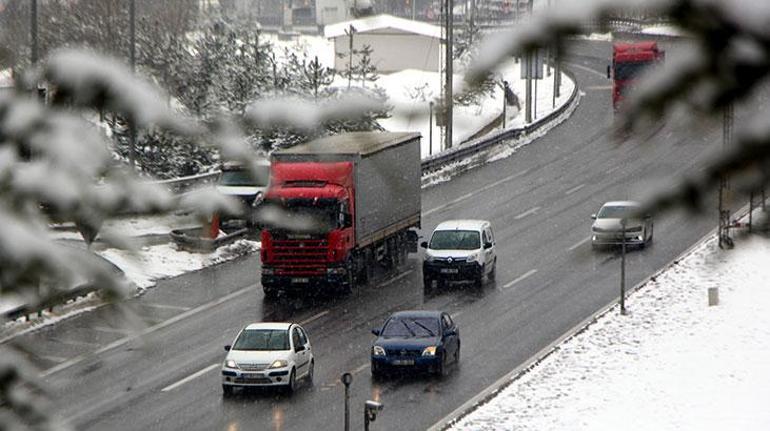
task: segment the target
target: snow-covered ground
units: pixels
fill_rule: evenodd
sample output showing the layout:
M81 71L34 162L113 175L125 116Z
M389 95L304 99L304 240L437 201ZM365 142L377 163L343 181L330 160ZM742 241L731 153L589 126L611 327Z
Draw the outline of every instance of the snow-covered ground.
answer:
M770 252L770 239L752 237L737 244L734 250L721 251L713 238L698 246L686 257L629 297L627 302L628 316L622 317L614 307L584 331L563 343L549 356L513 382L494 397L454 425L453 430L700 430L770 430L770 341L770 292L768 288ZM707 288L719 288L719 306L708 306Z

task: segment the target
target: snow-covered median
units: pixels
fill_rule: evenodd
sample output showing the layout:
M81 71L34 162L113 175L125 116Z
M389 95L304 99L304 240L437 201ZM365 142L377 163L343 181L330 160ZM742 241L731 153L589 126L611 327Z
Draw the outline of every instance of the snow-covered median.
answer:
M737 244L733 251L720 251L715 240L706 241L680 262L632 295L627 302L628 316L620 318L616 309L611 310L585 331L561 344L554 353L451 428L459 430L608 430L770 430L770 366L770 289L769 280L770 240L755 238ZM720 301L718 306L708 307L707 290L718 286Z
M176 245L170 243L143 247L134 253L119 249L107 249L97 253L117 266L124 272L127 279L134 284L141 291L155 285L157 280L172 277L197 270L233 259L237 257L257 252L260 248L260 242L241 239L231 244L221 247L209 254L192 253L177 249Z

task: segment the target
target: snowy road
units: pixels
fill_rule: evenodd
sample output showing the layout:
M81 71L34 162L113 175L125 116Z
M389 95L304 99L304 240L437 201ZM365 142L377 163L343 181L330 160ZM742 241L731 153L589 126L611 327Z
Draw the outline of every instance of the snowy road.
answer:
M24 343L37 352L36 363L58 369L45 377L54 387L58 413L81 429L228 429L342 429L342 387L337 381L343 371L355 374L351 389L353 429L362 428L361 406L365 399L378 399L386 406L372 429L391 430L424 430L618 295L618 258L611 252L592 252L586 240L591 216L604 200L636 198L648 188L697 167L710 150L721 147L721 129L704 125L697 129L671 121L650 138L651 142L612 146L604 135L612 116L606 79L602 77L609 51L607 43L581 42L572 68L585 94L573 117L515 155L460 176L423 192L424 233L446 218L489 218L495 226L500 260L496 284L489 284L479 291L455 289L424 297L418 259L410 258L397 281L380 280L345 298L306 304L267 304L257 286L257 259L252 257L162 282L135 302L137 313L149 328L141 340L124 339L125 334L87 330L110 320L109 309L75 318L47 331L25 336ZM225 354L222 348L242 325L250 321L281 319L304 321L316 351L316 384L291 398L263 392L222 400L217 366ZM368 371L369 329L379 325L390 312L408 308L438 308L452 312L461 328L463 358L460 368L443 380L424 377L372 383ZM654 245L628 255L628 283L636 283L687 248L713 227L715 218L691 219L680 213L656 220ZM77 342L97 343L102 351L81 361L63 362L84 350ZM149 304L178 306L187 310L153 307ZM445 204L465 195L450 206Z

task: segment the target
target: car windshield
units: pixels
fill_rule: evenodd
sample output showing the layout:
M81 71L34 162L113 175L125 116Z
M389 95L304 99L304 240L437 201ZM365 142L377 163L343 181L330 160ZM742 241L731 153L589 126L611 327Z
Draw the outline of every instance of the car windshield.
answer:
M622 218L627 217L632 214L638 208L627 206L603 206L597 215L597 218Z
M268 330L261 329L257 330L243 330L234 344L232 350L261 351L274 351L289 350L288 330Z
M431 317L401 317L397 318L391 318L386 324L381 334L382 337L389 338L409 338L434 337L439 331L439 322L437 318Z
M480 237L479 232L475 231L457 230L448 230L444 231L435 231L432 236L429 246L430 249L437 250L474 250L480 248Z
M223 171L219 184L225 186L240 186L263 187L267 185L269 174L269 166L257 166L256 178L254 178L249 171L239 169Z

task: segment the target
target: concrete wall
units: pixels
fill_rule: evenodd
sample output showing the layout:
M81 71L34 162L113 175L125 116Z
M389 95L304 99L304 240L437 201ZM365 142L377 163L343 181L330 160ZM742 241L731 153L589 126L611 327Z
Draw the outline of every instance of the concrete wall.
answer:
M439 39L410 34L356 33L353 38L354 44L354 50L359 50L368 44L372 49L372 61L376 66L379 73L388 73L400 71L406 69L414 69L432 72L440 72L440 55L442 47ZM346 69L348 65L349 40L347 36L335 37L335 52L344 54L343 58L335 57L335 68L340 72ZM354 56L353 62L355 66L360 56Z

